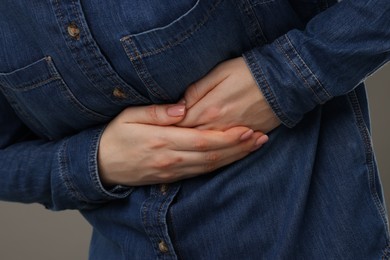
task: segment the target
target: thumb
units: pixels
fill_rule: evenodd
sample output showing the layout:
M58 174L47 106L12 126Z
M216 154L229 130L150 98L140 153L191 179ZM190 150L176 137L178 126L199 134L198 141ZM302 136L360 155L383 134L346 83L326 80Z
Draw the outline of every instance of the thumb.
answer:
M137 123L157 125L170 125L175 124L179 122L184 118L186 110L185 105L181 104L174 104L172 105L157 105L143 106L129 107L124 110L119 116L119 120L125 123Z
M226 71L226 62L222 63L213 69L207 74L204 77L193 83L188 87L184 95L184 101L188 109L195 105L199 101L217 86L226 79L228 75Z

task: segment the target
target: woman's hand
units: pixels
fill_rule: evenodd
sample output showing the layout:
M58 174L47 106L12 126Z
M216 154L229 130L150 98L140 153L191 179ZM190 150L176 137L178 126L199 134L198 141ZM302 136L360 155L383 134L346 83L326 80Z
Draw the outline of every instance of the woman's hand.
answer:
M215 68L204 77L189 87L185 94L184 99L188 110L185 118L176 125L186 127L195 127L199 129L225 130L237 126L245 126L249 128L267 133L279 125L280 121L275 115L258 87L242 57L239 57L222 63Z
M108 125L101 138L98 156L100 177L104 185L115 185L120 184L130 186L164 183L168 183L206 173L243 158L252 151L257 149L268 140L268 137L259 132L255 132L247 127L233 127L224 131L204 130L178 127L172 125L182 120L185 114L185 107L181 105L151 105L153 106L127 108Z

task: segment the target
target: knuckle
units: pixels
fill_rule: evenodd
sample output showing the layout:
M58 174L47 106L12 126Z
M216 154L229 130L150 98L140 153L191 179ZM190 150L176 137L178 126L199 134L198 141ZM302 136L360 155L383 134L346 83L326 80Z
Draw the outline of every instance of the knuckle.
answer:
M157 105L151 105L147 107L146 112L149 117L150 118L154 121L156 121L157 122L159 118L157 111Z
M167 140L164 140L166 139L159 137L161 138L154 138L151 140L149 140L149 147L152 149L161 149L167 146L168 144Z
M223 116L223 113L220 107L216 106L209 106L205 112L205 116L206 116L208 121L212 122L217 120Z
M204 151L208 149L209 145L208 141L204 140L206 139L201 138L194 140L194 146L195 150L200 151Z
M218 168L216 163L214 162L209 162L211 163L206 163L204 166L204 171L207 172L211 172L217 169Z
M220 160L221 159L221 155L219 153L215 152L208 152L210 153L206 153L205 158L206 161L209 162L215 162Z
M162 156L158 158L157 158L152 165L153 168L159 170L169 170L173 168L179 163L182 161L182 158L178 157L174 157Z

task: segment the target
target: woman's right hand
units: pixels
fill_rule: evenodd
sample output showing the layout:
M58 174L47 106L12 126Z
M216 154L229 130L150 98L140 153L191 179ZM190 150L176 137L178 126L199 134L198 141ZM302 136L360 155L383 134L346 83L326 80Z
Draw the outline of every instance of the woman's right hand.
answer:
M238 160L257 149L268 140L267 136L259 132L254 132L246 127L234 127L225 131L203 130L173 126L185 117L185 105L152 105L151 106L127 108L111 121L103 133L100 141L98 154L99 172L102 183L108 186L122 184L120 185L134 186L164 183L169 183L207 173Z

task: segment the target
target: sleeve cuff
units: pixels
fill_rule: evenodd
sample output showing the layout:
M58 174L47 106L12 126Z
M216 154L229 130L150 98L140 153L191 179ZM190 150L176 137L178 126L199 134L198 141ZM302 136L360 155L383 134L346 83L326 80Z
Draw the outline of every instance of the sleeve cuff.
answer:
M99 142L104 129L104 127L98 127L84 131L68 139L63 145L60 153L59 154L61 179L73 199L75 199L77 204L85 204L85 207L78 206L78 208L93 208L95 204L101 204L113 200L126 198L132 192L133 188L119 185L109 189L106 189L101 182L99 177L97 157Z
M307 65L296 50L289 39L288 35L284 35L271 44L257 48L243 54L243 56L253 76L264 96L267 100L276 115L280 119L282 123L288 127L293 127L302 119L303 115L311 110L316 106L324 103L332 98L312 71Z

